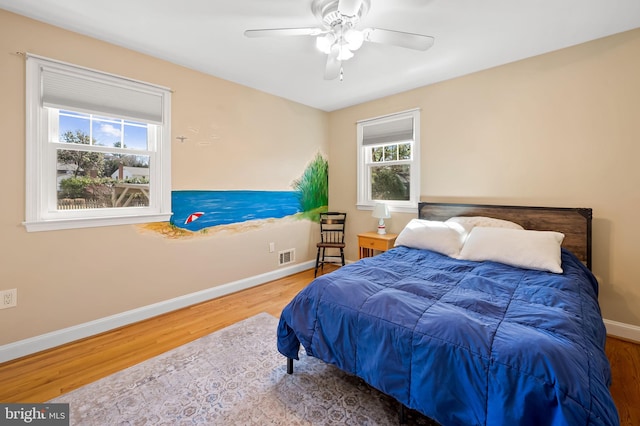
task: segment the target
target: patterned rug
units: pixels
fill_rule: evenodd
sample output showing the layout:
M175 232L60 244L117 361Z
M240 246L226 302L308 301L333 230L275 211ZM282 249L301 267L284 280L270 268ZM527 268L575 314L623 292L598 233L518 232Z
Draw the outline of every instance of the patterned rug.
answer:
M398 425L398 403L367 385L362 381L301 352L299 361L294 362L294 375L286 375L286 360L276 350L276 331L278 319L268 314L262 313L54 399L49 402L69 402L71 425L288 425ZM417 413L408 410L408 424L427 425L435 424Z

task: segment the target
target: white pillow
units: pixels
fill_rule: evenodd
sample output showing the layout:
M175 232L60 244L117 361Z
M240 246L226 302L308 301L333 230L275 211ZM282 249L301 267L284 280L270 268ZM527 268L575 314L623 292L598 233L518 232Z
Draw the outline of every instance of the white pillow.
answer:
M467 217L463 216L457 216L451 218L446 221L448 223L456 223L460 224L469 232L475 227L487 227L506 228L523 230L524 228L518 224L510 221L482 216L471 216Z
M438 252L449 256L456 257L458 256L467 233L461 225L454 223L447 223L440 221L431 221L420 219L412 219L404 228L396 239L395 246L404 246L412 248L426 249Z
M561 244L564 238L564 234L551 231L542 231L522 230L503 228L475 227L469 234L460 253L459 259L478 261L494 261L522 268L548 271L556 273L562 273L561 260Z

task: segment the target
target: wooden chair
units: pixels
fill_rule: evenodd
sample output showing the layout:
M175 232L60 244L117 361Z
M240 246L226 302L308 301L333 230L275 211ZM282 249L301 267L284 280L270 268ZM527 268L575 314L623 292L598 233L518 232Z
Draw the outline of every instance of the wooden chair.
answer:
M319 266L323 268L325 263L339 263L343 266L345 265L344 250L345 245L344 241L345 231L346 213L336 212L320 213L320 229L321 239L317 246L317 254L314 275L316 277ZM339 254L325 254L326 249L335 250L339 250Z

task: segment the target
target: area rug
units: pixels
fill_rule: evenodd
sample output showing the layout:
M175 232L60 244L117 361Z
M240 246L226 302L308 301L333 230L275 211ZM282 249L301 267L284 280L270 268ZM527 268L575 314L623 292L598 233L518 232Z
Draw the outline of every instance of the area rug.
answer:
M75 425L341 425L398 425L398 403L360 380L301 352L292 375L286 374L286 359L276 350L276 331L278 319L268 314L262 313L49 401L70 403L70 424ZM427 425L435 424L418 413L408 410L408 424Z

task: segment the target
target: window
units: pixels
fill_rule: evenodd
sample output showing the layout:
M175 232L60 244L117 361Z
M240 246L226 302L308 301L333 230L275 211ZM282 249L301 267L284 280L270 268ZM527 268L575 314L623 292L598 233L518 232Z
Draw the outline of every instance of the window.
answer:
M165 88L67 64L28 54L26 80L27 103L26 231L36 231L151 222L170 220L171 212L170 147L170 91Z
M372 209L376 202L382 201L386 203L394 210L399 211L414 212L418 205L420 191L419 186L420 181L419 128L420 119L418 109L387 116L357 122L358 154L358 209Z

